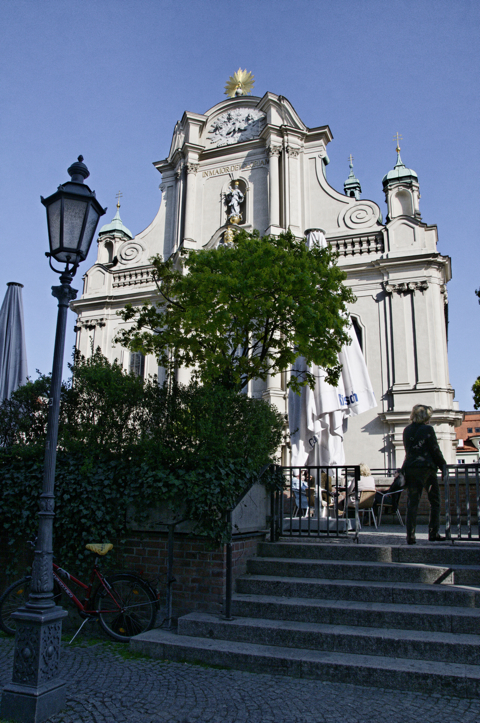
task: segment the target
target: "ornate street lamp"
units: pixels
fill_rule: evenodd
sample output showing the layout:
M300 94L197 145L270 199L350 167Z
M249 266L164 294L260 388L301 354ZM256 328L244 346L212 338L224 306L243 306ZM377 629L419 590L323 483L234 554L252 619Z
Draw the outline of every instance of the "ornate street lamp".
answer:
M52 552L52 536L54 512L54 488L61 385L67 315L69 302L76 298L77 292L70 285L79 263L86 258L100 217L107 211L99 205L94 193L83 182L90 174L80 155L78 161L67 170L72 180L59 186L57 191L46 199L40 198L47 210L50 251L46 253L52 269L60 275L61 286L52 286L52 295L58 299L58 311L48 415L42 493L40 499L39 528L32 571L31 588L28 602L15 613L16 631L12 682L4 688L0 712L1 717L25 723L40 723L61 710L65 703L65 682L59 678L59 667L62 620L68 613L55 604L53 596ZM52 259L66 266L62 271L53 267Z

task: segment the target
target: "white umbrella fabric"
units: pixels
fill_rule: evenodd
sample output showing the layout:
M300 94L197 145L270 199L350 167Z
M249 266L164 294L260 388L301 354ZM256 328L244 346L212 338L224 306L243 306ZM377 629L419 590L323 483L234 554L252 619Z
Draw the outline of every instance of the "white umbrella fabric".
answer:
M300 396L289 391L289 424L292 448L292 466L333 466L345 464L343 440L349 416L355 416L378 406L362 352L353 326L350 324L348 331L351 341L350 345L345 345L339 355L339 363L343 365L338 387L330 386L325 380L325 372L314 365L309 370L316 378L315 390L303 386ZM317 230L307 233L307 247L319 246L323 248L326 244L323 232ZM305 358L298 357L291 373L306 372Z
M0 402L9 397L15 389L26 382L28 377L23 308L22 291L23 285L15 282L10 282L0 311Z

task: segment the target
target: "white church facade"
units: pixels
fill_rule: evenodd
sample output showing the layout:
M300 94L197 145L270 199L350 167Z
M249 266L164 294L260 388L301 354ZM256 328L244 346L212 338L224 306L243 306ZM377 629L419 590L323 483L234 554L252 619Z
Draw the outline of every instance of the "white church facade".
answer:
M122 323L116 312L126 303L139 304L156 295L148 258L159 253L166 259L184 249L213 248L228 241L234 227L274 234L289 229L300 238L309 229L323 229L326 239L339 254L338 262L358 300L349 309L364 355L378 404L377 408L350 420L344 440L347 464L365 462L372 468L401 466L404 454L402 436L413 404L424 403L433 406L432 422L447 462L455 463L456 427L461 421L449 379L447 348L447 284L451 277L450 258L437 252L437 228L422 222L419 210L419 183L416 173L404 166L398 149L396 166L382 180L389 214L384 223L378 204L361 198L361 186L351 170L342 193L332 188L326 179L327 147L333 136L328 126L307 128L287 99L268 92L262 98L243 94L220 102L204 114L186 112L175 127L168 157L154 164L162 176L160 206L156 217L145 230L134 237L117 215L98 234L98 261L86 272L82 297L70 304L77 314L77 348L87 357L97 345L110 360L117 358L125 368L148 375L160 373L153 357L144 358L114 345L113 340ZM287 415L286 373L252 383L248 393L266 398ZM237 215L232 214L232 193L237 189ZM189 380L187 370L178 370L180 382ZM288 449L284 450L283 462L288 464Z

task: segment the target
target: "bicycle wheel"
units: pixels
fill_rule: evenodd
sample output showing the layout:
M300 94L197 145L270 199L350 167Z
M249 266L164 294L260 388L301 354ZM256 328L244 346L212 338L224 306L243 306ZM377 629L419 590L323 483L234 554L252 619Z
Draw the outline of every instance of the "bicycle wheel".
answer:
M31 582L31 576L26 576L8 587L0 598L0 628L6 633L14 636L16 628L16 621L10 616L19 608L28 601L30 592ZM54 601L57 606L60 603L61 591L57 583L54 580Z
M31 577L27 576L18 580L8 587L0 598L0 628L9 635L15 635L16 624L15 620L11 617L12 613L16 612L28 599L30 591Z
M130 638L152 628L156 617L156 598L149 586L141 579L131 573L119 573L105 578L105 588L102 584L97 590L94 599L94 607L98 614L101 625L107 634L117 641L128 642Z

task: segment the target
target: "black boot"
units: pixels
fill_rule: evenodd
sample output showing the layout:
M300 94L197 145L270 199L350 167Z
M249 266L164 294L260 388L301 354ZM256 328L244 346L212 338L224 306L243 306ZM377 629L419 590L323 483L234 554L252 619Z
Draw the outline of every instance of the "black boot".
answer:
M438 532L435 532L429 531L429 541L437 541L435 542L445 541L445 537L440 535Z

